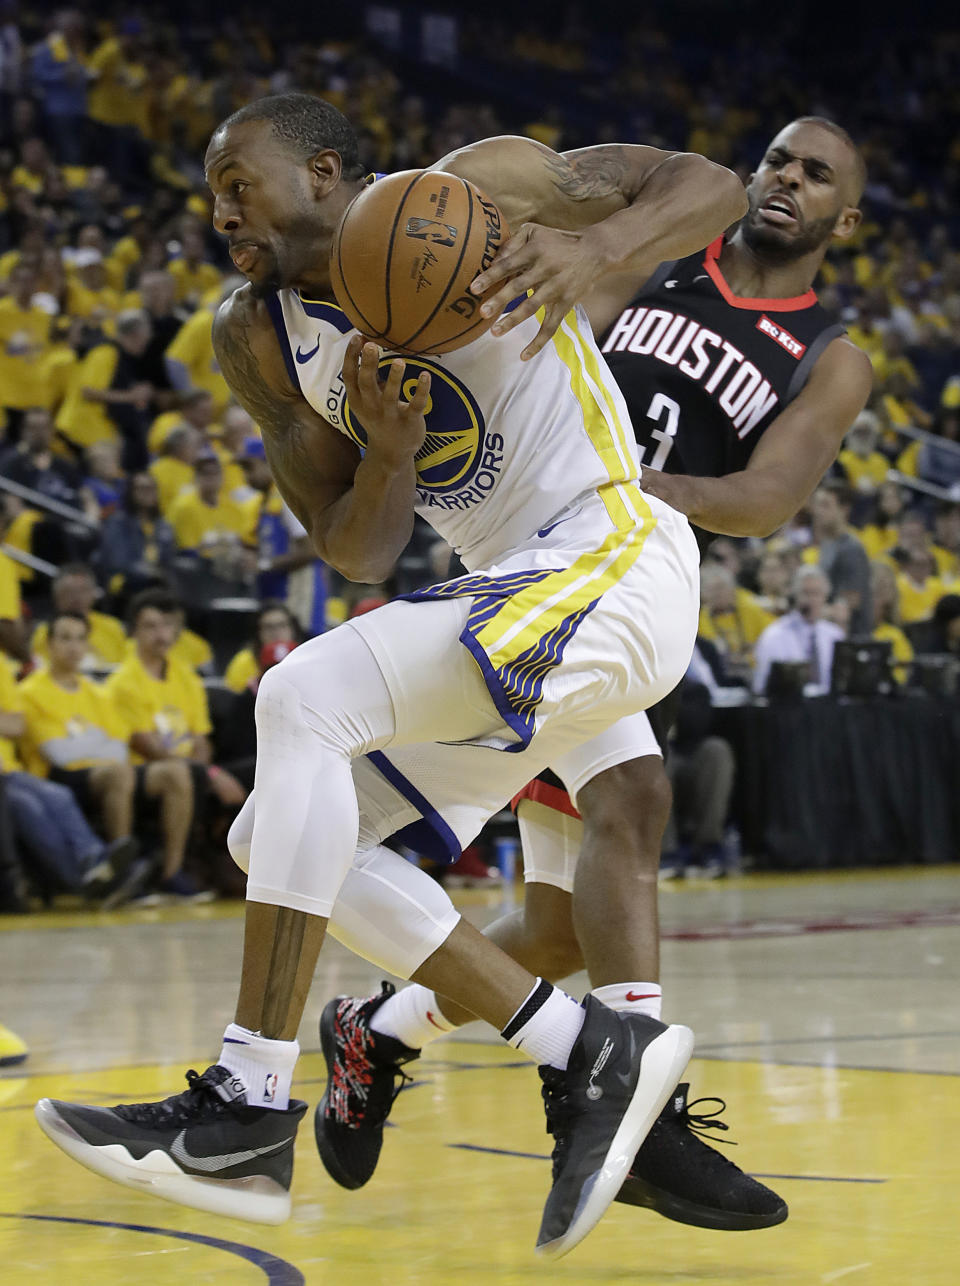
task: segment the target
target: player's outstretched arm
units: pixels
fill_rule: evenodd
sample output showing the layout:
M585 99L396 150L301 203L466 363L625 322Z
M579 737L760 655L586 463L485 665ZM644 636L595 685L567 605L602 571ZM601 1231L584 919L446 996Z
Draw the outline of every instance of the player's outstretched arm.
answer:
M306 530L316 554L350 580L373 584L387 577L412 534L416 480L414 455L423 439L392 432L391 411L400 416L407 404L393 388L395 406L383 405L388 390L368 389L367 394L381 398L377 408L361 407L362 398L356 386L360 376L358 342L348 354L343 375L353 404L371 433L365 455L321 417L291 385L271 323L263 305L244 286L219 309L213 328L214 348L223 373L234 395L261 428L268 463L279 491Z
M540 333L521 355L529 359L544 346L572 305L582 299L605 274L632 271L644 279L662 261L680 258L703 248L745 213L748 204L742 184L732 172L696 154L674 153L640 145L608 144L560 154L530 139L503 136L471 145L443 158L436 167L469 179L499 205L512 234L489 268L472 284L476 294L494 291L481 310L487 315L498 315L520 293L532 292L524 303L496 323L494 334L504 333L543 307L545 314Z
M714 479L662 473L644 468L640 487L687 515L692 522L708 531L733 536L769 536L798 512L833 462L847 430L866 403L872 387L873 373L869 358L847 339L837 338L824 350L803 390L774 421L760 439L744 470Z

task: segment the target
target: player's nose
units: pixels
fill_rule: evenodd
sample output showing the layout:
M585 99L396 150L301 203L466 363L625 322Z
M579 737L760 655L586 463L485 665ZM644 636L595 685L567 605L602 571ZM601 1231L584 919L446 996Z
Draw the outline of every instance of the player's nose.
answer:
M218 195L214 200L213 219L213 225L218 232L225 235L238 229L240 225L239 215L235 207Z
M778 178L783 185L794 188L798 188L802 182L803 172L802 164L798 161L790 161L782 165L778 170Z

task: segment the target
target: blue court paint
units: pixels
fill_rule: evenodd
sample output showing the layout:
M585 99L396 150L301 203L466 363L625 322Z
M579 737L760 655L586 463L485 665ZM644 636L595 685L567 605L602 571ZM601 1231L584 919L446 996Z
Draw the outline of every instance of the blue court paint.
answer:
M883 1178L864 1178L841 1176L770 1174L755 1174L751 1176L758 1179L793 1180L863 1184L883 1184L889 1181ZM456 1149L495 1155L546 1161L551 1159L549 1155L510 1150L466 1143L453 1143L446 1146Z
M120 1222L59 1216L0 1212L0 1218L16 1219L115 1229L162 1236L187 1241L229 1253L247 1261L262 1270L270 1286L305 1286L305 1277L296 1267L268 1252L242 1244L205 1235L145 1225L138 1225Z

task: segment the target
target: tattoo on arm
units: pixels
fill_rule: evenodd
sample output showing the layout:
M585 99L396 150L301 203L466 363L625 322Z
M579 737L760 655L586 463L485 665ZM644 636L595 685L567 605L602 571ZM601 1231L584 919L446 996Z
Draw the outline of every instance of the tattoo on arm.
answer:
M228 320L218 314L214 321L213 336L214 349L223 374L231 390L262 430L279 434L290 430L295 424L290 402L274 393L265 383L250 346L250 322L238 309L234 309Z
M547 166L554 184L563 195L574 200L584 200L608 197L617 193L624 193L625 179L629 173L624 145L612 144L591 148L578 155L555 155L547 158Z

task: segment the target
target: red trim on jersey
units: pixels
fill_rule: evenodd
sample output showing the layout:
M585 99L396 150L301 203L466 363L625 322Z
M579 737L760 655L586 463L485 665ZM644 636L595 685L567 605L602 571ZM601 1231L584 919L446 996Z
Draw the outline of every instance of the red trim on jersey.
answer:
M511 808L516 811L521 801L529 800L580 820L581 816L573 804L568 793L562 789L535 778L523 788L511 801Z
M795 311L811 307L818 302L816 293L812 288L800 296L776 299L764 298L745 298L734 295L723 276L717 261L723 246L723 236L716 239L706 250L703 266L719 290L725 301L732 307L749 310L767 310L777 312Z

